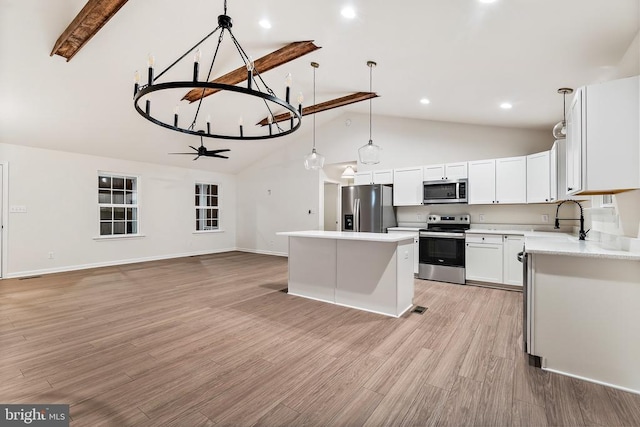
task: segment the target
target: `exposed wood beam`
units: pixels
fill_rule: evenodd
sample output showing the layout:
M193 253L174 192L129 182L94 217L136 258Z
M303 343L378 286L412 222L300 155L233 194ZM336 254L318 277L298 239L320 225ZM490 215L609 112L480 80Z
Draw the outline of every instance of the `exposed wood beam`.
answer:
M254 61L254 68L261 74L316 50L321 48L310 41L300 41L291 43ZM235 85L244 81L247 79L247 69L244 67L240 67L212 81L212 82L230 85ZM199 99L210 95L219 91L212 89L206 89L203 95L202 89L193 89L186 94L182 99L191 102L199 101Z
M52 56L55 54L63 57L70 61L73 57L118 11L128 0L89 0L83 8L57 40L50 55Z
M308 115L355 103L379 96L373 92L358 92L342 97L331 100L318 104L302 108L302 116ZM289 113L284 113L274 116L273 123L285 121L290 119ZM266 117L256 124L259 125L264 126L268 125L268 119Z

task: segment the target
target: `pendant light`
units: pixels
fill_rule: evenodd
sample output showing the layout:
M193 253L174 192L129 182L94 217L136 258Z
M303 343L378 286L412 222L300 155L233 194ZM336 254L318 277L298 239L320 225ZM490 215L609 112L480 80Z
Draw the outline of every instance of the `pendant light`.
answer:
M305 157L304 163L306 170L315 170L322 169L324 162L325 158L320 154L316 151L315 143L316 137L316 126L315 119L316 115L314 113L313 118L313 143L312 152ZM319 66L319 64L315 62L311 62L311 66L313 69L313 105L316 105L316 70Z
M562 139L566 138L566 95L573 93L573 89L569 88L561 88L556 91L563 95L563 120L557 123L554 127L552 132L555 139Z
M367 144L358 149L359 159L361 163L366 164L378 164L380 161L380 154L381 148L377 145L373 144L372 137L372 98L369 98L369 126L370 136L369 140ZM372 93L372 70L377 64L373 61L368 61L367 65L370 69L370 93Z

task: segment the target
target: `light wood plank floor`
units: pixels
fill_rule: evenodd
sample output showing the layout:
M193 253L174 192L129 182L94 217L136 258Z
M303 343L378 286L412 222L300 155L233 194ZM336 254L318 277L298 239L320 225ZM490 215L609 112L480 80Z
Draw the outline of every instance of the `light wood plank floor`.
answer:
M253 426L424 426L429 425L526 426L562 425L640 426L640 396L529 368L521 351L521 293L416 280L415 303L429 308L425 315L411 314L395 319L286 295L287 267L285 258L233 252L212 255L56 274L25 280L0 281L0 403L70 403L73 426Z

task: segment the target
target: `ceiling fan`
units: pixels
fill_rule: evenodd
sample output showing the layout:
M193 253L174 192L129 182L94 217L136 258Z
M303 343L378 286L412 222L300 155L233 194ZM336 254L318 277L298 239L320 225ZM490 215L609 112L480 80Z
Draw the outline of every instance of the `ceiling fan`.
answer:
M226 159L230 158L217 153L228 152L231 150L230 149L226 149L208 150L203 144L203 138L204 137L200 136L201 142L200 146L197 148L192 146L188 146L195 151L195 153L191 152L187 153L170 153L168 154L174 154L189 155L198 154L193 160L197 160L200 156L209 157L214 157ZM204 130L199 130L198 133L204 134Z

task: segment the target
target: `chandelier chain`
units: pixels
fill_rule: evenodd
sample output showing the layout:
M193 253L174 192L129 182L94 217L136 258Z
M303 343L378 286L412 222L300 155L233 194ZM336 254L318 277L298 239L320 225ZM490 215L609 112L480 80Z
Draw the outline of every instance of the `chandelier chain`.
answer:
M206 81L209 81L211 77L213 67L221 44L223 40L224 32L224 28L222 28L219 35L217 44L209 69L207 76ZM190 127L191 130L194 130L196 123L205 95L206 89L202 87L202 92L199 100L197 109Z

